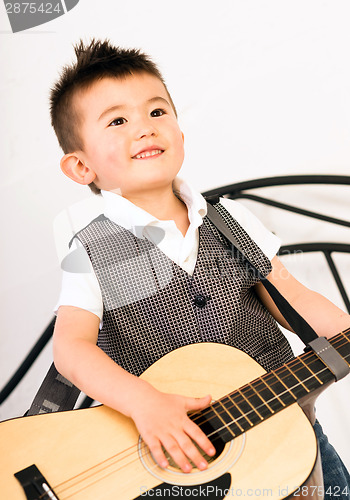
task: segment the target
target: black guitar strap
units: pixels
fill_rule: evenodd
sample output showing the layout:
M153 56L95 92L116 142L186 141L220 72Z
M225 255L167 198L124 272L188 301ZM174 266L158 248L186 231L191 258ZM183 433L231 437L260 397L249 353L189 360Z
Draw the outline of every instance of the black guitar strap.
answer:
M73 409L81 391L68 380L61 375L57 370L53 362L41 385L26 415L27 416L45 413L49 413Z
M305 320L290 304L281 294L275 286L264 276L260 272L252 262L250 261L242 250L234 235L222 216L207 199L207 216L217 228L232 244L240 256L248 265L248 269L260 280L281 313L295 332L306 346L305 350L312 349L331 371L334 375L336 380L339 380L348 374L350 370L349 366L346 362L328 341L325 337L319 337L309 324ZM217 199L212 202L216 203Z

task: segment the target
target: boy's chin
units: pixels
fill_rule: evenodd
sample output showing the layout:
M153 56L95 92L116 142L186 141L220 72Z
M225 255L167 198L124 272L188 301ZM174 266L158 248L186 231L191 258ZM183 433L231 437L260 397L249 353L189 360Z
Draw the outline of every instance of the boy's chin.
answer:
M101 189L126 197L135 194L139 195L143 193L146 194L150 191L154 191L156 189L166 189L172 186L174 180L177 176L180 169L173 169L173 171L163 169L161 170L145 171L136 176L127 183L123 185L111 185Z
M177 174L177 170L176 173L163 170L158 171L148 172L143 172L142 176L140 176L134 184L135 188L147 190L148 189L153 189L156 187L166 187L173 182Z
M150 179L144 180L138 185L134 185L131 189L116 187L108 189L103 190L128 198L129 197L146 195L151 192L155 190L168 189L172 184L174 179L171 178L166 180L164 179L159 179L153 178L155 179Z

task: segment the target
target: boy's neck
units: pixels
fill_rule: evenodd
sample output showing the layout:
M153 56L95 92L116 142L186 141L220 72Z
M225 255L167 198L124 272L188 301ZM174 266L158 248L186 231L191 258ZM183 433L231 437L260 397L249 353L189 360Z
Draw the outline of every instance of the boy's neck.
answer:
M151 191L153 192L141 193L140 195L134 194L125 196L130 202L149 213L159 220L174 220L179 230L185 235L189 226L187 206L174 193L171 185L164 189Z

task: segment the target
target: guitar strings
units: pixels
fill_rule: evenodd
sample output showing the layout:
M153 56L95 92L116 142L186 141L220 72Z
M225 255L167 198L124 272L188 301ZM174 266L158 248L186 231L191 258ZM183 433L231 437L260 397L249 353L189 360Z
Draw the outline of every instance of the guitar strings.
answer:
M262 381L265 379L272 378L276 373L283 376L283 372L289 375L293 375L305 370L305 366L299 364L300 357L287 364L290 368L297 364L300 369L293 372L291 372L284 366L283 366L276 370L267 373L262 377L260 377L252 381L229 394L225 396L222 399L238 394L243 393L244 389L252 389L252 385L255 381L255 388L259 390L259 385L265 387L273 387L273 385L268 386ZM258 395L263 403L259 405L255 405L252 409L247 412L240 412L243 414L233 420L235 421L227 425L229 426L243 418L255 412L255 408L258 410L265 407L269 403L278 398L278 396L282 396L289 393L292 394L294 399L299 399L291 393L293 389L302 385L300 380L296 377L295 377L298 381L295 385L288 387L283 391L278 393L278 395L274 395L271 399L265 401ZM322 369L315 373L310 371L310 376L303 379L303 383L315 378L315 376L319 375L323 372L329 372L329 368L322 364ZM209 411L197 412L193 413L191 417L194 422L211 411L212 406L211 404ZM314 356L312 352L303 355L304 360L309 360L310 356L315 361L319 361L319 357ZM220 431L228 426L226 425L214 430L214 432ZM225 402L225 408L233 409L235 405L228 406ZM310 389L310 393L323 385L322 381L319 386L314 389ZM194 414L198 414L198 418L193 418ZM345 358L350 356L346 354ZM220 415L224 415L223 411ZM216 414L212 418L216 418ZM207 421L211 421L210 417ZM341 344L339 347L346 344ZM210 437L213 433L207 436ZM217 402L220 402L220 398Z
M112 457L101 463L102 464L107 461L112 459L115 457ZM129 448L129 451L130 450L136 446L134 444L134 446ZM210 434L212 435L208 435L208 437L211 437L214 433ZM84 473L86 474L87 471L84 472L79 475L85 474ZM251 412L246 413L246 415L252 412L253 410L249 411ZM225 425L227 426L223 426L222 429L229 426ZM116 455L114 456L116 457L121 454L120 453ZM123 458L126 458L131 455L130 454L125 457ZM326 370L327 368L325 367L322 371ZM93 467L92 469L97 467L99 464L98 465ZM218 429L214 432L216 432L221 429ZM124 452L128 451L128 450L124 450ZM244 414L241 416L244 417ZM312 357L312 353L310 353L311 355ZM205 414L205 410L203 413ZM237 420L239 420L240 416ZM292 365L293 363L289 364ZM288 389L287 391L284 392L288 392ZM133 453L134 452L130 453L133 454ZM309 357L311 356L306 356ZM60 486L62 485L57 485ZM345 345L344 343L343 345ZM347 355L346 357L348 357ZM283 368L282 366L281 368ZM261 406L263 406L262 404ZM123 453L122 451L121 453Z
M137 453L137 457L126 463L120 465L120 459L115 460L100 470L95 471L87 477L80 479L73 484L66 487L59 491L58 490L59 487L73 480L79 476L84 475L91 470L113 459L126 451L125 450L116 455L105 460L96 466L90 468L76 476L54 487L54 492L59 496L61 500L65 500L81 493L85 489L93 485L111 475L118 472L124 468L137 462L139 462L139 454L137 449L124 456L121 460L124 460ZM88 481L90 482L78 490L68 495L63 497L61 495L68 490L77 487L78 484L84 481ZM96 478L93 482L89 481L94 475L101 473L111 467L117 463L118 468L110 471L103 476ZM132 482L135 482L135 479L144 475L144 469L141 469L137 475L133 474ZM143 457L151 455L150 451L147 447L143 449ZM149 471L159 467L155 461L152 466L148 465ZM128 449L130 450L136 447L134 445ZM47 494L43 494L38 498L42 498Z
M298 365L299 371L298 369L292 372L284 365L275 370L268 372L261 377L249 382L243 386L227 395L217 401L218 402L225 398L237 395L242 395L244 390L247 389L254 392L253 385L258 390L262 387L269 389L269 387L273 388L273 382L271 385L271 380L276 375L284 376L284 374L295 376L298 381L296 384L288 388L286 385L286 391L280 392L271 399L266 401L258 394L258 397L262 400L262 404L255 408L263 408L267 404L281 396L290 393L296 401L298 398L293 395L292 390L306 382L325 371L329 371L328 367L322 364L322 371L315 373L310 370L310 376L301 380L296 376L299 372L307 370L308 368L300 363L300 357L305 361L311 360L316 362L321 360L312 352L302 355L287 363L288 367L292 368ZM201 411L192 413L191 417L194 422L200 418L206 415L205 411L199 412ZM236 421L245 416L254 412L254 406L253 408L244 414L240 409L241 416L236 419ZM225 407L229 409L235 408L234 404L228 407L226 402ZM318 387L310 389L309 393L312 392L318 388ZM344 343L337 346L337 347L341 347L347 343L348 341ZM194 414L198 414L198 419L194 418ZM338 341L343 341L343 339L339 337ZM274 381L280 384L278 379ZM262 380L268 381L268 385ZM323 385L322 381L319 387ZM209 410L211 412L211 405ZM215 414L213 418L216 418ZM222 411L221 415L224 414Z
M61 494L69 489L76 487L80 482L87 481L95 475L99 474L116 464L118 464L118 468L109 472L102 477L100 477L91 483L91 482L79 490L65 498L68 498L79 493L84 489L104 479L111 474L119 472L122 469L139 461L139 445L134 445L109 458L69 479L55 486L53 491L61 496ZM80 476L85 476L88 472L94 470L88 477L82 477L73 484L69 485L67 484ZM125 460L133 456L136 452L137 457L132 459L130 462L120 465L121 461ZM150 449L146 446L143 450L143 456L151 455ZM153 466L149 466L150 470L159 467L156 461ZM218 436L214 436L213 442L220 438ZM103 465L112 460L114 461L107 465ZM58 491L61 486L66 486L59 491ZM126 451L130 451L131 453L125 454ZM124 454L121 458L117 456ZM135 476L133 476L133 481L135 480Z
M101 481L112 474L120 471L121 469L133 464L136 460L131 460L131 461L122 465L121 466L117 459L114 463L110 464L109 467L113 465L118 464L118 468L109 472L102 477L96 478L92 483L91 481L77 491L73 492L67 496L61 497L63 499L61 500L66 500L75 496L80 493L85 489L92 486L98 482ZM74 486L76 487L79 482L82 482L82 478L80 481L76 482ZM137 480L137 476L136 474L136 478L134 474L133 481ZM133 454L134 453L132 453L125 457L123 459L127 458ZM154 464L153 468L157 467L157 464ZM61 494L63 490L60 492L60 496L62 495ZM90 480L92 476L91 474L90 478ZM102 471L103 473L103 468Z
M54 488L54 491L62 486L67 485L60 493L74 487L79 483L90 478L100 472L116 464L120 465L120 461L132 457L136 452L137 458L126 464L122 465L117 469L112 471L108 474L115 473L119 470L133 463L137 460L139 460L138 451L138 445L134 445L124 450L92 467L61 483ZM216 438L215 437L219 431L229 427L240 419L254 411L254 408L248 412L244 413L230 424L224 425L219 429L217 429L212 433L207 436ZM298 364L298 361L302 356L307 362L310 358L319 359L315 357L313 352L309 352L302 355L288 363L288 366L293 367L293 365ZM348 339L340 337L334 344L337 344L337 347L341 347L348 343ZM201 413L197 412L198 414L198 418L206 415L212 412L211 406L207 408L209 410L205 410ZM69 486L67 484L77 479L81 476L85 476L90 472L93 471L88 477L84 478L82 477L77 481L73 484ZM283 371L289 370L283 366L274 371L280 374ZM314 375L319 375L321 371L329 370L325 365L320 372L318 372ZM103 466L105 464L113 459L113 463ZM249 384L247 384L239 389L247 388ZM265 377L273 372L269 372L262 376ZM347 359L350 355L347 355L343 357ZM286 389L285 394L291 391ZM191 419L196 422L196 417ZM94 482L104 479L100 478ZM157 467L156 462L153 467ZM264 407L264 402L261 406L260 407ZM215 414L212 418L216 418ZM305 366L300 368L305 369ZM260 377L255 380L258 380L262 377ZM277 400L277 397L272 398ZM102 469L97 471L97 468ZM270 399L267 403L272 401ZM121 457L119 456L125 454ZM312 378L312 375L309 376ZM255 408L259 409L259 407ZM279 394L282 395L282 393Z
M109 467L116 464L116 462L118 466L117 469L113 470L113 469L108 473L103 476L96 479L91 483L90 479L89 484L85 484L82 488L74 493L73 493L67 497L63 497L66 498L70 498L81 492L83 490L89 487L90 487L97 482L101 481L110 475L118 472L123 468L133 464L134 462L139 460L138 456L137 458L132 460L129 462L122 465L118 462L118 460L113 463L115 464L110 464ZM158 467L157 466L156 462L153 467L152 468ZM77 482L76 484L71 486L77 486ZM126 458L128 457L124 457L124 459ZM135 477L134 475L134 479L135 481ZM79 481L82 482L82 480ZM60 495L61 497L61 492ZM91 475L90 478L91 479Z
M273 388L275 384L284 386L286 390L282 392L278 392L273 399L284 394L289 393L293 396L293 389L302 386L306 389L306 394L317 389L318 387L306 388L305 383L311 380L316 380L319 387L325 382L319 381L315 378L323 372L330 372L329 368L323 364L322 369L318 372L311 371L310 365L300 363L300 358L304 361L309 361L312 356L312 362L321 362L317 356L313 357L311 352L311 356L305 355L292 362L289 362L287 366L285 365L275 370L273 370L235 390L222 398L222 399L237 395L244 395L244 391L247 390L245 395L248 399L252 393L254 395L254 389L259 390L262 386L266 389ZM295 384L288 387L283 379L285 375L294 377L297 381ZM310 374L308 377L301 378L297 377L300 372L307 372L308 369ZM263 402L268 403L272 400L264 401L262 397L258 395ZM294 399L298 399L300 396L299 394L297 398L295 395ZM290 368L294 368L293 372Z
M245 415L247 415L253 411L255 410L251 410L251 411L247 413L242 415L242 417ZM205 411L202 413L205 414ZM285 392L289 392L287 391L289 390L285 391ZM323 369L326 370L326 368ZM261 404L260 408L262 406ZM281 392L280 395L282 394ZM268 400L267 403L269 402ZM292 389L291 387L290 389ZM257 408L259 408L258 406ZM241 418L240 416L239 418ZM322 371L323 371L323 370L322 369ZM310 378L311 378L311 377L310 376ZM271 400L270 399L270 401L271 401ZM200 416L200 415L199 414L199 416ZM195 421L195 420L194 419L194 421ZM217 430L218 430L218 429L217 428Z
M55 493L59 494L61 500L66 500L81 493L83 490L92 486L98 482L115 473L120 472L120 470L139 461L139 455L137 458L133 459L129 462L119 466L119 461L117 460L110 464L106 467L100 471L95 472L86 478L83 478L76 482L72 485L65 488L60 491L57 491L58 485L54 489ZM92 483L91 481L87 484L78 490L66 496L63 497L60 495L69 489L76 487L80 483L84 481L88 481L91 477L116 464L118 464L118 468L109 472L102 477L97 478ZM132 482L134 483L137 478L144 475L144 471L142 468L137 475L133 474ZM148 464L149 470L152 470L159 467L156 461L151 467ZM151 455L150 451L148 448L143 454L143 456L147 455ZM131 457L135 452L133 452L122 459ZM88 468L85 472L80 474L80 475L84 474L90 470ZM113 458L115 458L111 457L103 462L101 464ZM43 498L46 494L39 496L39 498ZM61 485L66 483L70 481L68 479L65 483L61 483ZM213 441L215 442L215 438ZM96 467L92 467L92 469Z
M126 451L122 452L102 462L96 466L94 466L53 488L55 492L61 498L62 493L66 493L68 489L76 488L81 483L87 482L87 484L78 490L64 497L64 499L69 498L78 494L85 489L93 485L109 476L118 472L124 468L137 462L138 462L139 458L138 450L136 448L134 451L120 458L113 459ZM68 483L80 476L85 475L90 471L102 465L110 460L114 460L111 463L94 472L86 477L83 477L71 485L66 485ZM117 468L108 472L92 481L90 480L98 474L101 474L108 469L115 465L117 465ZM131 457L132 460L121 465L121 462ZM133 474L132 482L138 475ZM59 488L63 485L67 486L59 491ZM158 467L157 466L156 462L152 468ZM145 454L151 454L148 450ZM136 458L132 456L136 454ZM134 446L129 449L136 447Z
M240 420L240 418L256 413L255 408L258 410L259 409L264 407L266 405L262 404L260 406L256 406L247 412L245 412L242 416L237 418L232 423L223 425L219 428L215 429L215 434L216 433L228 428L235 423ZM281 396L291 392L291 391L295 386L284 391L279 393L279 396ZM324 369L319 370L315 375L319 375L323 372L327 370L328 371L327 367L322 368ZM266 401L266 403L271 403L274 399L278 399L276 395L275 397L270 399L271 400ZM214 432L206 436L209 438L214 434ZM261 422L263 421L267 419L261 417ZM260 422L256 422L258 423L252 424L252 428L255 425L256 425ZM287 404L286 407L290 406L290 404ZM350 355L348 355L344 357L350 357ZM295 401L296 402L299 398L296 398ZM313 377L311 376L308 378L310 379ZM271 416L275 413L272 413L272 414L268 416ZM319 386L321 388L323 384ZM234 406L230 407L233 408ZM299 385L301 384L296 384ZM235 437L234 435L233 438Z

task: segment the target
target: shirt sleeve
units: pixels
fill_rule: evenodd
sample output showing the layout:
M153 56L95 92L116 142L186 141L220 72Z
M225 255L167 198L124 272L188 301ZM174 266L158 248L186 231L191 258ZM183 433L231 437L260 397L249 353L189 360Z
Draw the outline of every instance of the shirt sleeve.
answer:
M101 292L97 278L94 272L89 258L84 248L81 245L69 254L62 262L61 266L63 270L61 290L58 301L56 304L54 311L56 315L60 306L67 305L77 307L91 312L99 317L102 322L103 310L103 305ZM79 261L77 263L77 255Z
M237 221L271 261L278 251L281 245L281 240L276 235L269 231L255 215L243 205L237 201L225 198L220 198L220 202L224 207Z

